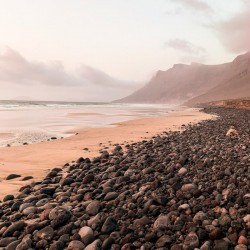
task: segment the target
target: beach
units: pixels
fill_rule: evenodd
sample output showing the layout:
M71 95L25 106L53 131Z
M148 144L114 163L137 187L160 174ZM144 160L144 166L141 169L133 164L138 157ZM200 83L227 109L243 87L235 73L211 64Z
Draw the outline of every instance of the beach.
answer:
M29 163L28 159L40 157L36 164L42 159L50 165L50 172L45 165L41 175L46 177L21 188L20 193L14 196L10 194L5 196L0 206L0 246L10 249L23 246L39 249L79 249L84 250L133 249L147 250L166 249L177 250L202 249L245 250L249 244L249 228L250 224L249 205L249 166L250 162L249 133L250 111L242 109L207 107L203 111L173 112L169 117L151 118L128 121L113 127L105 128L79 129L77 135L60 140L18 147L13 162L23 160ZM238 132L238 136L226 137L226 132L232 124ZM83 141L89 137L89 152L82 151ZM76 161L64 165L68 156L74 157L77 153ZM81 157L77 155L78 149L76 145L80 146ZM21 149L27 150L23 159ZM69 151L64 150L63 140ZM6 153L11 148L3 148ZM37 172L33 164L33 174ZM96 144L103 140L103 145ZM61 163L55 161L60 158ZM37 147L38 152L33 151Z
M182 125L193 124L203 120L209 119L213 116L195 110L179 111L169 113L166 117L147 118L132 120L115 124L111 127L97 128L79 128L71 132L72 136L61 139L43 142L34 144L0 148L0 166L1 180L0 184L1 192L0 199L9 194L17 194L19 189L23 186L34 181L40 181L48 174L49 170L58 167L62 168L66 164L76 160L80 157L87 157L92 158L98 156L102 150L112 151L116 144L121 144L123 147L127 144L149 139L164 132L175 131L183 129ZM21 175L21 177L6 181L6 177L11 174L16 174ZM22 181L23 177L32 176L34 179Z

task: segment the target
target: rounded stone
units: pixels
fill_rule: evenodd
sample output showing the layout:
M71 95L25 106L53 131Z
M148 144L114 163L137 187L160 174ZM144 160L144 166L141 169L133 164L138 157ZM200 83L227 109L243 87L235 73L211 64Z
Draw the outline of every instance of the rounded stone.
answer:
M182 167L183 168L179 169L178 174L181 175L185 175L186 174L188 170L186 168Z
M197 190L197 186L195 184L191 183L187 184L184 184L181 188L182 191L185 192L189 192L196 191Z
M86 208L86 212L90 215L94 216L95 215L99 212L100 208L100 202L98 201L94 201L90 203Z
M17 238L15 237L8 237L0 239L0 247L5 247L9 245L11 243L17 240Z
M11 200L15 199L14 198L14 196L12 195L6 195L3 199L4 202Z
M111 217L108 217L105 221L101 229L101 232L105 234L111 233L112 231L116 230L117 226L117 222L115 218Z
M85 245L86 245L90 244L93 240L94 239L94 235L93 231L90 227L86 226L85 226L81 228L78 233L80 236Z
M21 212L23 212L23 210L29 207L32 207L34 205L31 203L24 203L20 205L19 210Z
M61 241L57 241L52 244L51 245L49 248L49 250L64 250L64 243Z
M51 240L53 238L54 234L54 229L50 226L48 226L40 230L36 233L36 236L41 239L47 240Z
M235 250L247 250L248 249L246 245L242 244L237 245L234 249Z
M52 220L51 225L54 227L58 227L63 225L71 218L71 214L65 207L61 207L59 206L52 209L49 214L49 219Z
M101 243L100 239L95 240L93 243L92 243L87 246L84 250L101 250L102 242Z
M240 236L238 240L238 244L248 245L248 239L246 237L242 236Z
M37 207L39 207L43 206L49 202L50 201L46 198L39 200L36 204Z
M194 232L190 232L186 237L183 244L183 250L192 250L199 246L199 240L197 234Z
M34 207L30 206L32 207L28 207L24 209L22 213L27 216L27 215L31 214L35 214L37 212L37 208L35 207Z
M226 215L221 216L219 219L219 224L222 226L230 226L231 222L231 220L230 216L226 214Z
M84 244L80 241L76 240L74 240L70 242L67 249L71 250L75 250L75 249L79 250L83 250L86 249Z
M118 193L114 192L109 192L109 194L108 192L104 198L104 201L109 201L113 200L118 197Z
M203 221L207 219L207 215L202 211L199 211L198 214L197 212L193 218L193 222L197 224L198 223Z
M170 222L169 217L164 215L160 215L155 221L153 225L153 229L156 231L167 228L169 226Z
M15 223L14 223L7 228L5 232L4 232L2 236L5 237L13 236L13 234L17 231L22 231L27 224L28 223L26 223L23 221L19 221Z

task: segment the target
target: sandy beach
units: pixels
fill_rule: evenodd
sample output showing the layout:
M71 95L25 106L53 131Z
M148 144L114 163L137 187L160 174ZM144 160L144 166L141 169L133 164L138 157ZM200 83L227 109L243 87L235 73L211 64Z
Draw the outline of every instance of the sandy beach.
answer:
M15 137L16 136L12 133L0 133L0 139L5 140L11 139Z
M180 129L181 125L191 123L196 123L203 120L212 118L210 115L200 112L197 110L192 110L188 111L181 111L173 112L165 117L133 120L116 124L114 127L102 128L80 128L75 131L76 135L67 138L46 142L28 145L0 148L0 179L1 177L0 187L1 191L0 200L7 194L17 194L20 187L25 185L33 181L38 181L45 177L49 170L55 167L63 167L66 162L70 163L80 157L87 157L91 158L99 155L102 148L110 151L114 148L114 144L126 144L150 138L165 131L175 131ZM5 180L9 174L20 174L22 177L11 180ZM24 176L33 176L34 179L27 181L21 181Z

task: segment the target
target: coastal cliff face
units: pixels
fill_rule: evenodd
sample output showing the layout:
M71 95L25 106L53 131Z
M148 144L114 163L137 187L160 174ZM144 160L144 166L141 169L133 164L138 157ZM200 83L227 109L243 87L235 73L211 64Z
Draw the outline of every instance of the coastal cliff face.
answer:
M250 100L248 99L249 100L241 99L232 99L234 100L230 100L216 101L208 103L212 106L215 106L229 108L237 108L246 109L250 109Z
M250 53L246 53L246 54L238 56L233 62L217 65L190 64L192 65L179 64L175 65L166 71L158 71L156 75L150 80L150 82L143 87L132 94L122 99L116 101L116 102L139 103L175 103L177 104L184 103L188 105L192 105L226 99L234 99L250 97Z

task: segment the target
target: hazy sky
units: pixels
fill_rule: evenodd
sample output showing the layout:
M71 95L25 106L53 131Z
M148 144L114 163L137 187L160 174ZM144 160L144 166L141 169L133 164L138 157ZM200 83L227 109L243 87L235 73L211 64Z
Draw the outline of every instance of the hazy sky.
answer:
M250 6L247 0L121 0L0 0L0 99L8 99L17 97L28 96L35 99L90 101L90 100L105 101L123 97L147 82L157 70L165 70L169 68L175 63L184 63L199 62L207 64L216 64L231 61L238 54L248 51L250 46Z

